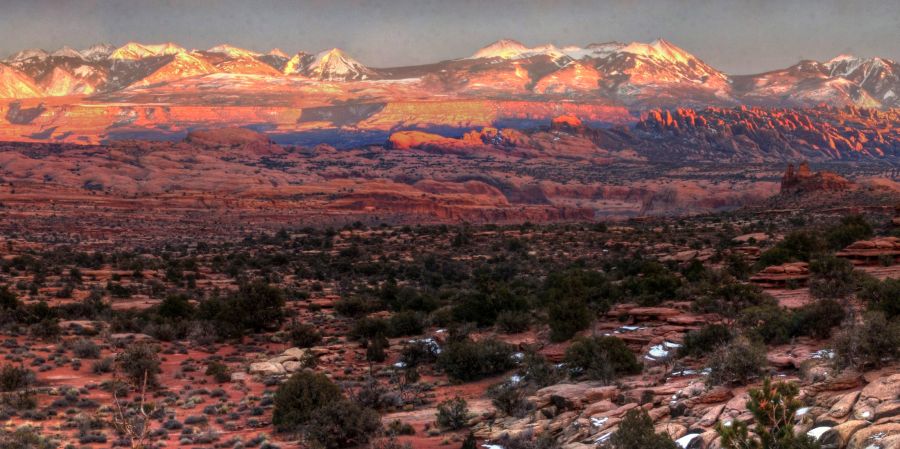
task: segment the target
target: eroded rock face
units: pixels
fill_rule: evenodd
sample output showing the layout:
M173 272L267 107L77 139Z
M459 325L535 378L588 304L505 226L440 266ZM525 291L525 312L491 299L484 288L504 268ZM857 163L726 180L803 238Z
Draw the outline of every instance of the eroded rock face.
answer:
M202 130L194 130L189 132L185 140L190 143L212 146L240 146L253 143L267 145L271 143L268 137L265 135L246 128L235 127L233 128L226 128Z
M781 188L781 193L806 194L818 192L839 191L847 190L853 186L851 182L845 178L835 173L827 171L812 172L809 167L808 163L803 161L795 172L793 164L789 164L782 179Z

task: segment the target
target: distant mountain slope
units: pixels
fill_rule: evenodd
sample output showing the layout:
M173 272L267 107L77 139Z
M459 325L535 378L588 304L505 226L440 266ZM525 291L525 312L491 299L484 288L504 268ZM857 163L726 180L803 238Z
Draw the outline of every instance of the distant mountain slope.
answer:
M323 101L345 101L335 83L363 83L347 90L415 91L419 100L453 97L535 101L557 101L567 99L625 106L631 109L749 105L769 107L808 107L820 104L886 109L900 106L900 64L886 58L864 58L842 55L826 62L802 61L791 67L753 75L727 75L691 53L661 38L650 43L607 42L581 46L545 44L532 47L511 39L503 39L479 49L469 57L416 66L379 68L369 67L337 47L316 53L300 51L289 55L277 49L264 53L223 43L207 50L189 50L175 43L149 44L130 42L119 47L101 43L80 51L66 46L51 52L41 49L27 49L10 56L2 63L15 70L17 76L5 75L7 85L0 87L6 98L33 96L95 95L113 93L136 86L166 89L166 85L181 80L217 74L254 75L261 85L281 85L299 80L328 84L316 90ZM231 78L239 83L231 86L232 95L245 95L251 104L258 90L243 90L247 78ZM226 78L217 78L215 84L220 87ZM33 85L45 88L29 89L29 77ZM203 104L206 100L197 97L196 102Z

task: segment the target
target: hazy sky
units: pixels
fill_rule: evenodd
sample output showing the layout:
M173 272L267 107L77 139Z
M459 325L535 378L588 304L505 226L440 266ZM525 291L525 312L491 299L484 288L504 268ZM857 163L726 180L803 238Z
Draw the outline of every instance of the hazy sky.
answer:
M514 38L528 45L547 43L562 45L610 41L650 41L660 36L691 52L712 65L731 73L749 73L788 66L803 58L826 60L841 53L900 59L900 0L490 0L293 0L0 0L0 57L34 46L50 50L66 45L81 48L100 41L120 45L132 40L148 43L174 41L186 47L204 49L223 42L260 51L278 47L288 53L340 47L367 65L378 67L424 63L470 55L480 47L501 38Z

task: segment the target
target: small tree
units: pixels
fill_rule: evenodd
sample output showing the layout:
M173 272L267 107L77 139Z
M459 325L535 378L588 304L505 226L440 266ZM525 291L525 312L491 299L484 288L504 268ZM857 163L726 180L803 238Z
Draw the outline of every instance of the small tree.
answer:
M855 291L856 281L853 265L845 259L839 258L832 256L824 256L814 259L811 263L809 267L811 274L809 284L810 292L815 298L830 299L840 299L845 298Z
M763 348L743 338L738 338L721 347L710 356L707 365L710 371L706 381L710 385L726 385L745 384L750 380L760 375L766 362L765 352Z
M679 446L667 435L663 433L656 433L653 424L652 420L645 410L639 408L628 411L619 425L618 429L610 438L610 444L613 449L679 449Z
M330 403L318 408L311 418L306 429L306 435L308 439L317 443L327 449L335 449L354 446L359 446L368 442L371 436L381 429L381 423L379 415L372 409L363 407L349 400L342 399Z
M340 388L323 374L306 371L300 371L291 376L287 381L279 387L274 396L274 406L272 422L279 431L296 431L310 420L319 408L341 399Z
M467 403L462 397L456 397L446 400L440 403L437 408L436 421L441 428L452 430L457 430L466 426L469 418L469 412Z
M314 326L307 324L301 324L298 323L291 325L288 331L288 336L292 344L297 347L304 348L309 348L318 344L322 339L321 335Z
M799 389L794 383L782 383L772 384L771 379L765 379L761 388L749 390L750 399L747 403L748 409L753 415L755 421L754 436L750 435L747 425L737 420L732 421L731 426L726 426L721 423L716 424L716 430L721 437L722 447L726 449L814 449L820 446L805 434L795 434L793 426L795 414L801 404L796 398Z
M136 343L129 346L116 358L120 369L130 382L135 386L139 387L146 382L149 387L153 387L157 385L157 375L159 371L160 361L158 357L156 348L151 345L144 343Z
M574 375L582 376L594 380L598 380L608 383L613 381L619 375L637 374L641 372L642 366L637 360L634 354L621 339L609 336L580 338L573 342L566 351L565 356L566 363Z

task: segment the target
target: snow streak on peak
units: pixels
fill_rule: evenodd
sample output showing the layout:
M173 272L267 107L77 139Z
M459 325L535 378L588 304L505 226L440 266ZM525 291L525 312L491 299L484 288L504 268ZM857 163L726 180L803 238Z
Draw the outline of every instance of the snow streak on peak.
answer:
M134 42L130 42L112 52L109 57L110 59L125 60L137 60L149 57L170 55L174 55L187 52L184 48L173 43L153 44L143 44Z
M210 53L217 53L226 55L231 58L249 58L258 56L262 55L260 53L236 47L226 44L222 44L211 48L207 51Z
M334 48L319 53L315 56L315 60L310 64L307 71L309 76L322 80L329 80L366 79L371 72L368 68L348 55L342 49Z
M696 59L695 57L686 51L662 39L658 39L649 44L637 42L633 42L622 48L622 52L646 57L660 61L679 64L687 64Z
M92 46L80 52L81 56L86 60L97 61L105 59L109 57L116 48L110 44L106 43L99 43Z

